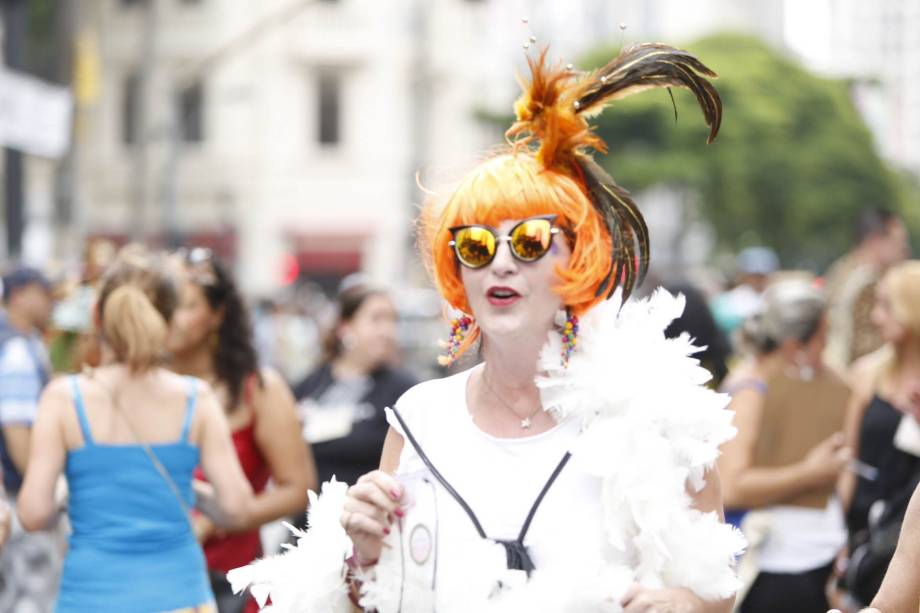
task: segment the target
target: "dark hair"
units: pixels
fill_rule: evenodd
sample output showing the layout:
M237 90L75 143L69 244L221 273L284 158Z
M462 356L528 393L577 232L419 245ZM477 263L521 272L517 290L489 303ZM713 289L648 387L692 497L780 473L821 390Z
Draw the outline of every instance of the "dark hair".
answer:
M325 362L331 362L340 356L343 348L338 333L339 326L353 319L356 314L369 298L376 296L384 296L388 294L383 290L363 283L348 287L340 291L336 298L336 318L332 325L326 333L323 342L323 357Z
M257 382L261 383L258 356L254 345L250 315L230 272L219 260L210 255L206 261L193 262L189 264L192 281L201 288L210 307L215 310L222 309L223 319L218 331L218 341L214 353L215 368L218 379L226 385L229 391L230 411L239 405L247 378L255 374Z
M856 220L855 229L856 239L858 244L862 243L873 236L887 233L891 223L899 218L894 212L889 209L882 207L873 207L862 210L859 214Z
M666 338L674 338L685 332L694 339L696 344L705 348L694 356L713 374L713 382L717 388L728 373L727 364L731 354L730 344L717 326L704 294L689 283L676 283L666 285L667 291L684 294L687 303L682 314L668 326L665 332Z

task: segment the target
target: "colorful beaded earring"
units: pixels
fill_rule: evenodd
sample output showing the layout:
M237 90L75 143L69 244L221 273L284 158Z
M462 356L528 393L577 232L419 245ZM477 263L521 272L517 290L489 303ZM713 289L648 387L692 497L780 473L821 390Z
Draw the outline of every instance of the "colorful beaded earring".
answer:
M443 366L448 366L456 360L459 349L463 342L469 329L473 323L473 319L467 315L463 315L451 321L451 327L450 336L446 344L447 351L447 355L440 360Z
M565 321L561 328L560 332L562 337L562 363L563 367L568 367L569 360L577 345L577 339L579 327L579 320L577 316L567 311Z

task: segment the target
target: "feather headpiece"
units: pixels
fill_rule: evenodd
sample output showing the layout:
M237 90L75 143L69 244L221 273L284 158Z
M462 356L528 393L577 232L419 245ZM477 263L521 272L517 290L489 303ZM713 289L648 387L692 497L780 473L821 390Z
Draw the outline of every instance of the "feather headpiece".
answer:
M721 123L722 107L719 95L707 78L716 78L716 74L688 52L658 43L646 43L627 47L602 68L588 73L578 73L561 66L551 67L547 64L545 48L537 58L527 57L531 75L530 83L521 81L523 92L515 104L516 122L505 134L516 148L536 146L535 157L544 167L560 170L579 179L593 205L608 229L613 244L611 265L608 275L598 288L597 295L611 296L618 287L622 287L624 299L642 282L648 270L649 254L648 229L641 213L627 191L619 186L590 156L590 148L606 154L607 145L592 129L587 119L598 114L611 102L647 89L681 87L688 89L696 96L710 130L707 142L711 143L717 134Z

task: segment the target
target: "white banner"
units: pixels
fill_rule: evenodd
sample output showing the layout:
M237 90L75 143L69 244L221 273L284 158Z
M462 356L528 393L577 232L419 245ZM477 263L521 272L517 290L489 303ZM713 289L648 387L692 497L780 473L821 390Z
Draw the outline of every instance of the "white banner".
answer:
M69 89L48 83L36 78L0 67L0 145L19 150L25 153L50 158L59 158L66 152L70 144L73 101Z

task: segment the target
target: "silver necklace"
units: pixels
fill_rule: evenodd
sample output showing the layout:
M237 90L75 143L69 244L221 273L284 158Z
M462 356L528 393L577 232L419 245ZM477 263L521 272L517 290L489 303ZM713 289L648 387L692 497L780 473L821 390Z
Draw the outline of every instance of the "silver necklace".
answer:
M538 405L534 411L529 416L521 418L517 411L496 392L489 382L485 374L485 370L483 370L482 377L483 380L490 392L510 411L520 420L520 427L525 430L529 430L532 426L532 419L537 414L541 407Z

